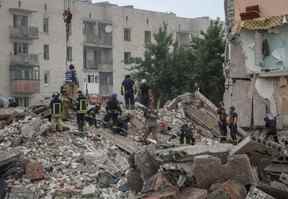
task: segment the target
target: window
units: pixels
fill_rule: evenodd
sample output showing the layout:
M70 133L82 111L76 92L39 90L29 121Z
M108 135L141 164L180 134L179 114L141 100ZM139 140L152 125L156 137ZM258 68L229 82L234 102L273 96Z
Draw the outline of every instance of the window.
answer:
M71 63L72 59L72 47L68 46L70 47L67 47L67 61L70 61Z
M44 60L49 60L50 59L49 52L49 45L45 44L44 47L44 51L43 56Z
M124 52L124 62L125 64L129 64L129 63L131 56L131 52Z
M129 28L125 28L124 31L124 41L131 41L131 30Z
M47 3L45 3L44 6L44 10L47 11Z
M18 8L21 8L22 4L21 0L18 0Z
M128 16L127 16L125 17L126 23L127 25L129 18Z
M146 18L146 24L149 25L149 18Z
M99 82L98 77L97 75L91 74L92 75L88 75L88 83L98 83Z
M24 107L28 107L30 104L30 97L26 96L22 96L24 97L15 97L16 103L20 106Z
M49 80L50 72L48 71L47 70L44 74L44 84L48 85L49 84Z
M23 54L28 54L28 44L26 43L16 43L18 42L14 43L14 55Z
M16 27L28 27L28 16L18 15L13 15L13 26Z
M48 33L49 31L49 18L44 18L43 21L43 31L44 33Z
M145 44L147 44L151 43L151 31L145 31Z

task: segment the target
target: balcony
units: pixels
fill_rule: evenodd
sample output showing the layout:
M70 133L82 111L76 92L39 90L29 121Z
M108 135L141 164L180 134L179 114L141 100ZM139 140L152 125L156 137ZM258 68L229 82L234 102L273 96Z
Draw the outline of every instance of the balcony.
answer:
M11 92L17 94L30 94L39 93L40 91L40 80L12 80L11 83Z
M112 48L112 34L104 34L100 36L94 34L90 34L88 33L84 35L84 41L86 46L96 46L106 48Z
M10 30L10 38L13 39L30 40L39 39L39 29L36 27L28 27L24 26L18 27L12 27L11 25Z
M20 54L16 55L11 55L10 60L10 64L13 65L22 65L33 66L37 66L39 65L39 61L38 56L37 54Z

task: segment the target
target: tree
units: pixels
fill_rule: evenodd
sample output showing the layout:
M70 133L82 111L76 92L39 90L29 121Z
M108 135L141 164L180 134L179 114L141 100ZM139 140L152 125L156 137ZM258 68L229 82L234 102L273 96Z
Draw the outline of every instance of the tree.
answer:
M201 32L200 36L193 39L192 42L192 53L194 54L195 62L194 62L197 73L195 80L197 82L202 93L207 96L215 103L219 103L223 98L225 78L224 79L223 72L224 53L225 47L223 23L219 20L212 21L206 32Z
M155 43L152 43L146 46L144 58L131 58L132 67L130 69L134 78L140 80L144 78L148 81L154 92L159 94L161 102L164 102L186 92L193 92L195 83L197 82L202 92L214 102L218 102L222 100L222 96L224 91L224 79L222 71L222 64L224 60L223 56L224 52L224 33L223 28L219 20L213 21L206 32L201 32L200 37L194 37L190 48L183 48L173 41L173 35L168 33L167 26L165 23L154 36Z

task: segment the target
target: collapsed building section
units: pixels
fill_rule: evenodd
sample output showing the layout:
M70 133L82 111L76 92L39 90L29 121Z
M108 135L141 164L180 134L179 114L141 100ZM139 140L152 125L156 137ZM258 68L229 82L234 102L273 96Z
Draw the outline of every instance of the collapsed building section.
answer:
M277 117L278 129L283 129L288 126L287 113L287 99L288 95L287 72L287 60L286 56L288 47L286 44L286 39L288 32L287 17L288 11L287 6L287 2L282 0L261 2L255 1L225 0L227 21L226 25L227 33L226 63L224 65L226 81L225 85L226 91L224 97L226 106L235 106L239 113L239 125L246 128L253 127L263 127L265 114L270 113Z

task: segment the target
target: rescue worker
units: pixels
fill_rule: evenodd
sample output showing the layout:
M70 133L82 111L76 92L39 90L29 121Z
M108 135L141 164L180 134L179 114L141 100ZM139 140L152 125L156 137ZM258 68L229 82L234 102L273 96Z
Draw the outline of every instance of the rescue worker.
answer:
M78 90L79 84L76 71L75 68L75 67L72 63L70 66L69 64L69 69L66 71L65 76L65 84L69 85L68 86L67 91L69 96L70 95L72 98L76 92L77 88Z
M237 140L238 128L238 124L237 126L238 120L238 113L237 115L236 110L234 106L232 106L230 107L229 120L229 124L230 134L234 144L237 144Z
M193 130L192 128L187 125L189 124L184 124L181 128L179 133L180 139L180 144L194 145L195 144L195 140L193 134Z
M82 132L84 131L85 121L85 115L87 111L88 104L87 99L83 94L81 90L79 90L78 93L79 94L77 100L77 118L78 130Z
M269 139L267 138L272 137L275 142L279 143L277 132L277 121L276 117L273 116L272 113L266 113L266 115L264 119L265 123L265 127L266 127L268 131L266 135L265 139Z
M122 82L121 89L121 95L124 96L125 101L125 105L127 109L131 109L134 108L135 101L134 96L134 88L135 82L131 79L130 75L126 75L125 78L126 79Z
M120 106L120 103L117 98L117 94L115 93L114 92L111 96L110 100L107 102L106 107L106 114L103 121L108 122L112 119L112 126L113 126L117 125L118 121L118 116L122 114L122 110Z
M66 89L64 88L62 88L61 91L62 96L63 112L63 119L64 121L68 121L70 119L69 110L71 108L72 104L72 102L68 95L68 93Z
M87 111L87 115L86 119L91 127L92 126L94 125L97 129L98 126L96 118L96 115L100 112L101 108L101 105L97 103L98 104L94 104L96 105L94 106Z
M219 129L221 134L221 142L225 142L227 139L227 116L224 106L223 102L222 102L219 104L219 108L217 109L217 113L219 117L218 122Z
M158 120L158 115L156 111L151 109L146 109L148 110L144 111L145 123L145 132L143 138L144 142L147 143L147 138L148 138L150 134L152 134L152 138L157 142L158 142L158 136L157 138L158 130L158 125L157 118Z
M147 84L147 80L145 79L144 78L141 82L139 90L139 101L140 103L148 108L150 104L150 98L149 94L150 88Z
M62 116L62 111L63 109L62 102L59 97L59 95L57 92L55 95L54 93L50 102L51 116L52 127L53 131L63 131L63 124L61 116Z

